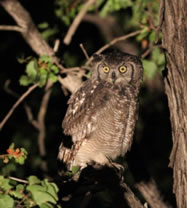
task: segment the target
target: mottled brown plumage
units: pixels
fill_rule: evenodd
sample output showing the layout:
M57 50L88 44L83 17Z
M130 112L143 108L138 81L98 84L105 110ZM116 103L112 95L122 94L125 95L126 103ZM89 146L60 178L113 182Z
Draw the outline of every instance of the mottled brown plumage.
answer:
M117 51L115 51L102 55L95 55L93 60L92 75L90 79L83 83L82 87L73 94L68 102L69 106L62 125L65 134L72 136L73 145L70 150L62 144L60 145L58 158L64 162L69 170L71 170L73 166L78 166L85 167L93 162L103 165L107 164L109 160L113 160L120 156L124 156L131 145L137 116L138 94L142 78L143 70L142 65L138 58L135 56Z

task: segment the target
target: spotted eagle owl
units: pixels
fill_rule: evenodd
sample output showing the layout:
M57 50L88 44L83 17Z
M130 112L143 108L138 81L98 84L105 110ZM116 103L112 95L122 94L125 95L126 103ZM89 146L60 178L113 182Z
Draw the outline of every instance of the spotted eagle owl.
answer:
M73 144L71 148L67 148L62 143L59 148L58 159L63 161L66 165L67 169L71 171L73 166L85 167L93 162L101 165L107 165L111 161L115 159L119 156L124 156L126 152L130 149L132 141L137 117L138 97L139 89L143 74L143 68L140 60L136 56L118 51L113 51L105 54L95 55L93 59L92 74L91 78L83 83L82 87L75 92L68 101L69 106L62 124L65 134L71 136Z

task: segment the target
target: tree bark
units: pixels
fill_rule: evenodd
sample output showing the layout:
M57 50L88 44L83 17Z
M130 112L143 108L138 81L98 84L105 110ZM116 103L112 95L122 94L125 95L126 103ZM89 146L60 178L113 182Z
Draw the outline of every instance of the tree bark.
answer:
M162 45L165 50L166 62L165 90L168 98L168 102L170 113L170 118L172 130L172 134L173 146L170 157L170 162L169 166L173 168L173 177L174 181L173 190L176 196L177 208L187 208L187 72L186 68L187 64L187 60L185 59L185 55L187 52L186 30L187 24L185 12L186 0L163 0L163 19L161 27L163 36L163 40Z

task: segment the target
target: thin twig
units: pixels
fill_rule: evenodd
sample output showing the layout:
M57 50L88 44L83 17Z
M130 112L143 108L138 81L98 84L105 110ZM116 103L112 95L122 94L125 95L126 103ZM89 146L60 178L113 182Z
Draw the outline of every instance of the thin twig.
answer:
M41 102L40 109L38 115L38 126L39 132L38 139L38 143L40 154L42 157L46 156L45 142L46 132L45 121L45 117L49 100L52 91L52 87L53 83L50 81L49 80L45 88L45 92ZM42 170L47 171L47 165L46 161L43 161L41 165Z
M97 51L96 50L95 54L99 54L103 52L103 51L107 49L113 45L118 42L123 41L131 37L133 37L142 32L142 30L137 30L137 31L130 33L126 35L122 36L119 37L114 39L107 44L102 47ZM92 60L93 58L94 57L90 57L90 58L86 63L85 65L88 66Z
M39 122L35 120L30 107L27 103L24 103L25 113L26 111L27 117L28 119L31 124L37 129L39 128L38 125L39 127L38 123Z
M142 60L144 58L152 52L153 48L159 47L159 48L163 46L161 45L156 45L150 44L149 48L141 55Z
M25 32L25 29L18 26L14 26L4 25L0 25L0 30L11 31L22 32L20 33Z
M30 107L26 102L23 102L23 105L29 121L37 130L38 128L38 124L36 120L35 120ZM19 94L15 92L11 89L9 87L11 81L9 80L7 80L4 85L4 90L9 94L16 98L19 98L20 96Z
M14 92L13 90L9 88L9 86L11 82L11 80L6 80L4 86L4 88L5 92L6 92L16 98L19 98L20 97L18 93Z
M14 177L10 176L8 178L15 181L23 183L28 184L28 181Z
M72 37L74 34L80 23L84 16L87 12L89 8L95 1L96 0L88 0L85 4L82 9L75 18L68 31L64 39L64 43L67 45L69 45L71 41Z
M60 40L58 39L56 39L53 49L55 53L58 51L60 44Z
M22 206L21 205L31 193L30 192L26 194L25 193L21 201L19 201L15 208L19 208L22 207L20 208L24 207Z
M38 84L37 83L35 84L28 88L28 89L16 102L12 107L5 117L0 124L0 129L1 131L3 127L14 111L23 100L36 88L38 87Z
M159 15L159 24L156 30L156 33L155 44L158 42L159 38L159 34L161 30L162 24L164 20L165 5L165 1L164 0L160 0Z
M149 18L148 21L149 19L149 24L151 29L156 30L157 27L155 26L154 21L154 17L152 8L152 4L150 2L148 5Z
M83 44L81 42L80 47L84 54L87 60L89 60L89 57L87 51L85 49Z
M142 32L142 30L138 30L138 31L133 32L123 36L121 36L112 40L112 41L105 45L96 52L96 54L100 54L101 53L108 48L116 43L120 41L123 41L131 37L135 36L140 33Z

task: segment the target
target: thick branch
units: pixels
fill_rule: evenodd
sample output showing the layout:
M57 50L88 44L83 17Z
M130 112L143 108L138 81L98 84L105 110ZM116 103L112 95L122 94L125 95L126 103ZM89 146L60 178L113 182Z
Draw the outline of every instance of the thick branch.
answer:
M21 33L23 37L25 40L33 50L35 52L39 55L43 55L45 54L50 56L54 55L54 52L42 37L37 29L34 24L30 16L30 15L17 0L4 0L0 2L0 3L4 8L13 18L19 27L22 28L23 31Z
M164 7L164 14L162 26L163 40L162 46L165 50L165 52L167 63L167 74L165 78L165 88L168 99L168 101L170 112L170 117L172 129L173 145L172 151L170 157L170 162L169 166L173 168L173 172L174 182L173 191L175 192L177 201L177 208L187 208L187 142L187 76L185 58L187 42L186 37L187 26L185 10L184 9L186 6L184 1L172 0L174 1L165 0L163 5Z

